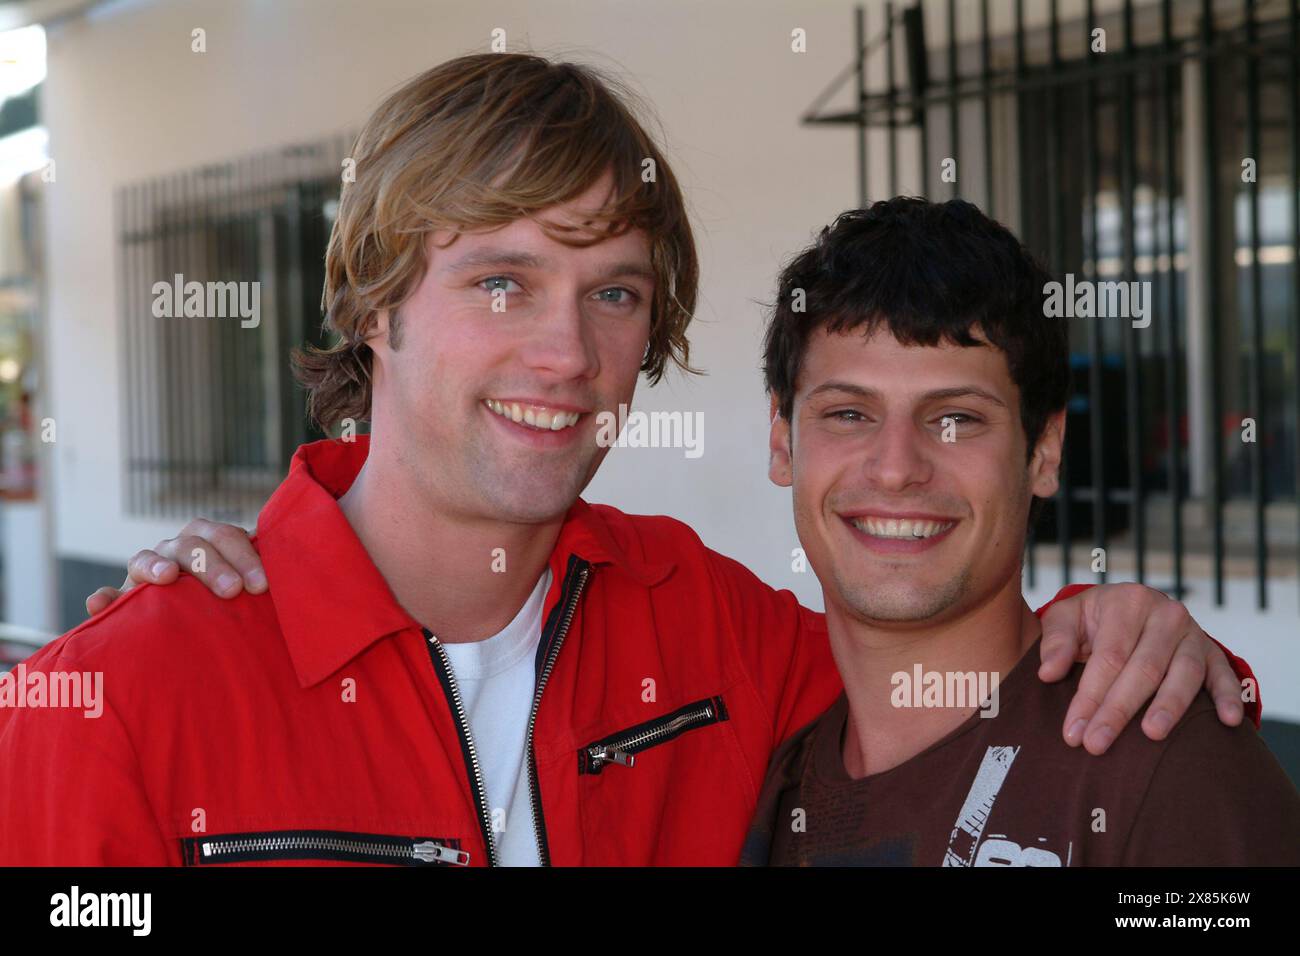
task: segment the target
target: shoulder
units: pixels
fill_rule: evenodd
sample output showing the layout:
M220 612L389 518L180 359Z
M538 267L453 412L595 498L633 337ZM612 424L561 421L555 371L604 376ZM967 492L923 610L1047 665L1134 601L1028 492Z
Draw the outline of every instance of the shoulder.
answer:
M619 546L648 560L670 557L678 549L684 548L690 551L709 551L695 530L681 520L665 515L651 515L631 514L606 504L589 504L592 515Z
M1300 866L1300 794L1249 720L1233 727L1221 723L1210 697L1202 691L1181 721L1159 746L1159 758L1145 782L1139 814L1127 841L1127 864Z
M730 576L741 577L767 587L744 563L709 547L691 526L671 516L630 514L606 505L590 505L592 510L619 546L648 560L674 560L680 563L697 562L719 572Z
M839 701L793 734L773 751L743 847L739 866L765 866L771 864L778 826L783 826L782 809L787 803L787 795L793 793L798 796L810 767L818 734L843 702Z
M708 547L693 528L680 520L666 516L631 515L605 505L591 505L610 535L626 553L646 562L671 564L673 569L667 580L674 601L688 593L693 604L714 606L730 620L733 629L745 633L755 631L755 637L774 640L777 633L821 634L825 631L824 616L801 605L792 590L775 588L764 581L741 561Z
M0 692L0 777L8 773L40 774L47 768L78 766L87 778L113 764L121 772L140 758L142 746L168 747L167 741L195 725L197 712L225 715L213 702L230 700L232 687L242 686L248 673L284 673L273 664L273 654L288 658L282 641L268 640L264 621L270 606L267 596L242 596L223 602L196 580L187 576L165 588L145 585L132 589L109 608L49 644L14 668Z
M1192 700L1178 722L1164 740L1156 741L1147 737L1141 726L1151 701L1140 708L1120 731L1101 762L1109 764L1114 762L1104 759L1113 756L1155 765L1174 740L1184 742L1203 733L1202 728L1211 725L1224 730L1245 731L1245 727L1229 728L1219 723L1213 701L1203 688ZM1078 691L1085 665L1077 662L1063 679L1053 682L1042 681L1035 672L1036 660L1026 660L1021 663L1028 668L1023 684L1030 712L1027 718L1040 722L1050 720L1054 721L1053 727L1059 732L1073 699ZM1086 766L1098 761L1081 747L1067 748L1062 740L1062 748L1071 749ZM1026 653L1037 657L1038 651L1036 646Z
M1104 756L1094 757L1080 747L1072 750L1078 772L1111 788L1119 782L1149 810L1174 798L1181 804L1237 803L1244 808L1243 782L1254 781L1253 786L1272 786L1281 794L1297 795L1263 740L1248 719L1233 727L1221 722L1213 700L1204 689L1197 693L1182 716L1163 740L1151 740L1141 728L1148 707L1141 708L1121 731ZM1080 664L1061 683L1052 686L1036 680L1049 703L1048 718L1059 731L1078 683Z
M1222 742L1237 735L1247 733L1247 727L1230 728L1219 721L1213 701L1203 688L1193 699L1175 726L1163 740L1151 740L1141 727L1150 703L1138 710L1120 733L1108 752L1131 759L1137 759L1149 764L1152 770L1159 766L1171 749L1200 748L1214 741ZM1068 697L1061 707L1062 718L1069 703ZM1253 735L1253 727L1248 730Z
M1212 698L1203 688L1194 699L1186 712L1161 745L1160 774L1188 774L1207 784L1223 779L1252 766L1277 765L1263 740L1251 722L1245 719L1236 726L1227 725L1220 720Z
M644 562L672 562L676 575L691 579L706 577L726 591L741 591L746 596L786 594L793 601L791 592L778 592L765 583L742 563L707 546L694 529L683 521L668 516L630 514L606 505L592 504L590 509L611 539L628 555Z
M54 641L28 663L57 659L80 670L104 671L118 681L148 680L201 671L222 660L243 660L253 665L265 653L267 630L277 630L274 607L269 594L253 595L243 593L231 599L218 598L194 577L184 575L176 582L167 586L137 585L103 611Z

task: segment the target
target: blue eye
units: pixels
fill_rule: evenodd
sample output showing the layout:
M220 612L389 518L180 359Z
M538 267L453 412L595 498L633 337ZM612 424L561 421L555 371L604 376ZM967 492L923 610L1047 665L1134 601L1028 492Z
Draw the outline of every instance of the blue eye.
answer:
M839 410L828 413L827 417L841 421L854 422L866 419L858 410L849 409Z
M606 297L600 300L609 304L622 305L631 304L636 298L636 293L629 289L621 287L614 287L597 292L596 297ZM618 294L621 298L606 298L611 294Z
M504 291L508 293L520 291L518 285L513 279L506 276L490 276L477 284L487 292ZM512 288L506 288L504 284L509 284L515 286Z

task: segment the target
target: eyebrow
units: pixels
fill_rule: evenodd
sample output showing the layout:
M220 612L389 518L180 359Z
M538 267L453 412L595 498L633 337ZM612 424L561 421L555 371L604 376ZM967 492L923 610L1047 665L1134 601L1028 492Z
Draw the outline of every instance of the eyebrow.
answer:
M485 268L515 268L541 270L554 266L551 260L525 251L480 249L471 251L447 264L441 271L445 274L455 274L475 271ZM626 277L640 278L653 283L657 283L657 275L649 265L642 261L628 260L614 263L601 270L599 277L603 280Z
M975 385L964 385L934 390L923 394L922 399L929 401L970 397L978 397L1004 408L1008 407L1006 403L996 395ZM848 393L866 399L877 400L883 397L882 393L878 390L848 382L833 380L822 384L810 391L806 398L810 399L823 393L832 392Z
M528 268L541 269L549 265L549 261L529 252L486 249L476 249L463 255L444 266L441 271L445 273L456 273L473 271L483 268Z

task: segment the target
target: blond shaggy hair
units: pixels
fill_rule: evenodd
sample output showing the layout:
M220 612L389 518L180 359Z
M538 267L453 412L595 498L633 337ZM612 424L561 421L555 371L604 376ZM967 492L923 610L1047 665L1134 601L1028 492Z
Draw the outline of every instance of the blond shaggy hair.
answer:
M652 384L661 379L669 362L691 372L686 331L697 298L698 260L681 190L667 162L634 114L631 95L590 67L524 54L480 54L452 59L410 80L377 107L354 143L355 181L345 183L328 246L322 307L333 344L294 351L296 377L309 390L308 413L327 430L346 418L365 421L370 416L372 352L365 340L374 332L377 311L389 311L391 346L400 347L402 320L397 311L419 283L427 268L425 236L434 231L460 232L500 226L579 196L608 172L614 181L611 199L589 230L557 229L539 222L549 235L569 245L585 246L636 227L648 234L656 283L648 344L641 368ZM653 160L654 182L642 181L646 160Z

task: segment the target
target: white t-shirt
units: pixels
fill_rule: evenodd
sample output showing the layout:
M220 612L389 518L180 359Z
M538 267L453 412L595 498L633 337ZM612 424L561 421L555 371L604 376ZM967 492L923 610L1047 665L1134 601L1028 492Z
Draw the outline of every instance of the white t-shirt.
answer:
M548 567L515 618L500 633L478 642L443 644L459 689L485 783L499 863L506 866L540 866L533 821L525 750L528 724L535 688L535 659L541 636L543 604L552 578Z

